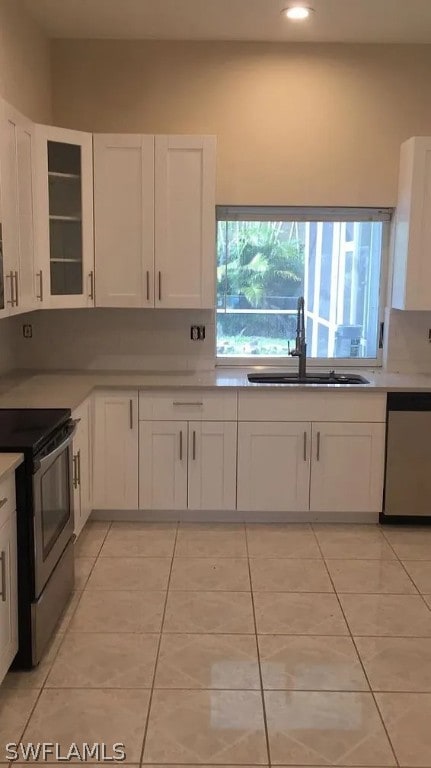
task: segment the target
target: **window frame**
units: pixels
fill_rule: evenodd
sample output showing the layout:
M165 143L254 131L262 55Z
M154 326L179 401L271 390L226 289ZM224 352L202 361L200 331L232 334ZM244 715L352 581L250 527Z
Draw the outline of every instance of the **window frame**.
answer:
M335 207L323 206L319 207L265 206L231 206L217 205L216 210L216 238L218 229L218 222L223 220L262 221L347 221L351 222L372 221L379 221L383 222L379 291L378 329L383 327L388 286L390 243L394 209L387 207ZM217 320L218 310L216 293L214 349L216 368L256 368L277 367L289 370L296 370L298 365L296 358L291 356L221 356L217 354ZM372 358L311 357L307 356L307 367L312 369L359 368L373 369L383 367L383 345L382 332L378 333L377 356ZM217 274L217 257L216 259L216 276Z

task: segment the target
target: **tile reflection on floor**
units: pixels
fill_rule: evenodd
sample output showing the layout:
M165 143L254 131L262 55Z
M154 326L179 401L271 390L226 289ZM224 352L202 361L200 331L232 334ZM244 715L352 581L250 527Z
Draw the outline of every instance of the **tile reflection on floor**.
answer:
M126 743L126 763L136 766L243 766L310 766L431 768L431 529L396 529L365 525L264 525L121 523L89 523L76 544L76 590L41 666L32 672L9 673L0 689L0 764L5 761L5 743L18 740L35 741Z

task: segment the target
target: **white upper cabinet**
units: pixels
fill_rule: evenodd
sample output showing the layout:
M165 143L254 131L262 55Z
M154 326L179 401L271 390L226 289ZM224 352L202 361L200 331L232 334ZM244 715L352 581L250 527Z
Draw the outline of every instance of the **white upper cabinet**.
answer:
M98 134L94 136L95 243L96 263L96 305L107 307L210 308L215 304L215 137L201 136L155 136Z
M139 135L115 135L95 134L94 139L94 189L95 225L96 306L104 307L137 307L154 306L154 137Z
M93 227L93 161L92 134L39 125L36 128L37 147L36 162L37 242L38 258L42 273L40 281L43 285L44 305L54 308L90 307L94 305L94 250Z
M395 223L392 304L393 308L411 310L431 310L431 137L412 137L401 146L398 200Z
M9 314L30 311L35 308L39 302L36 283L35 222L33 206L34 198L34 124L11 106L3 102L1 119L2 127L1 143L2 147L1 160L2 210L2 237L5 261L4 271L5 277L5 296L0 304L5 303L0 309L7 310Z
M216 141L213 136L155 136L155 266L156 272L155 303L158 308L213 308L215 303L215 175Z

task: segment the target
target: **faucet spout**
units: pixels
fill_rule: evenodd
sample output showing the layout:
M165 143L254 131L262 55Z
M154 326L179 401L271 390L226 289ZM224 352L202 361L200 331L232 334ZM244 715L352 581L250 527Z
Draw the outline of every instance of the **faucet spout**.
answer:
M298 378L302 379L306 377L306 351L307 349L305 331L305 301L303 296L298 298L297 309L297 320L295 349L290 352L291 356L298 357Z

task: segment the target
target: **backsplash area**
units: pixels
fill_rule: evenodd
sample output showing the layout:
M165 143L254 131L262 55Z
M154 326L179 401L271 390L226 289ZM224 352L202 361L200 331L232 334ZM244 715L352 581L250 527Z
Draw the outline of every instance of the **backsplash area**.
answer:
M214 312L210 310L83 309L42 311L5 319L0 322L0 375L12 369L45 370L209 370L215 365L215 325ZM387 309L385 318L386 330L384 366L389 372L412 373L431 373L431 343L427 340L431 325L431 312L411 312ZM206 337L204 341L191 341L190 336L190 325L205 325ZM30 340L23 337L22 327L27 323L31 323L33 336Z
M12 370L16 366L15 357L15 327L14 329L15 318L5 318L0 321L0 376Z
M431 327L431 312L423 311L405 311L386 309L385 323L387 330L385 344L385 367L389 372L402 373L424 373L431 374L431 344L429 340L429 331Z
M215 349L214 311L208 310L83 309L79 310L51 310L37 312L14 318L13 340L15 357L14 366L20 369L109 370L203 370L214 367ZM205 325L206 337L204 341L191 341L190 336L190 325ZM26 322L31 324L33 337L28 339L23 338L22 327Z

